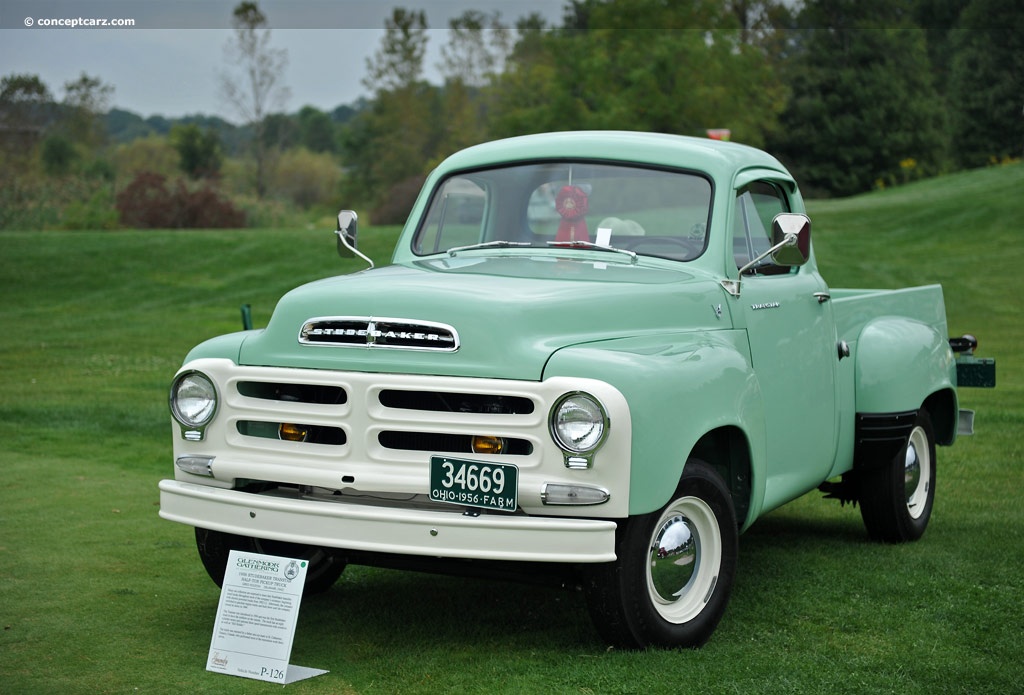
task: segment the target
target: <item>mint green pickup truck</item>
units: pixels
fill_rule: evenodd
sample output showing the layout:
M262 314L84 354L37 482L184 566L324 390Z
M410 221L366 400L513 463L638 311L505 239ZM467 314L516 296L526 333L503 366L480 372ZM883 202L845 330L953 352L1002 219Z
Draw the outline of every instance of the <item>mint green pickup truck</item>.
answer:
M869 536L886 543L917 540L928 526L936 488L936 449L971 431L972 413L959 410L957 384L995 385L995 361L973 357L976 340L948 337L941 286L891 290L830 289L817 270L803 201L794 179L774 157L751 147L696 138L628 132L578 132L526 136L476 146L450 156L428 178L387 266L305 284L282 297L267 327L216 337L192 349L170 387L175 478L160 482L162 518L194 526L201 561L219 585L231 549L302 558L310 563L305 591L326 591L350 563L529 580L550 579L581 588L599 635L619 647L699 646L710 637L726 609L737 567L738 535L769 511L816 489L859 508ZM342 211L335 236L340 253L359 256L356 213Z

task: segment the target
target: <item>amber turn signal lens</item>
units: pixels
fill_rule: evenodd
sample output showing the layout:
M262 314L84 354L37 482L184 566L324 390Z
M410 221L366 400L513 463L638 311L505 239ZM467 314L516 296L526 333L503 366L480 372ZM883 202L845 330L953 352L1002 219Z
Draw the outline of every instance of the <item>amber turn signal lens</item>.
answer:
M505 441L503 438L490 436L474 436L472 439L472 451L476 454L502 454L505 448Z
M306 440L308 436L308 428L302 425L282 423L279 428L279 438L286 441L302 442Z

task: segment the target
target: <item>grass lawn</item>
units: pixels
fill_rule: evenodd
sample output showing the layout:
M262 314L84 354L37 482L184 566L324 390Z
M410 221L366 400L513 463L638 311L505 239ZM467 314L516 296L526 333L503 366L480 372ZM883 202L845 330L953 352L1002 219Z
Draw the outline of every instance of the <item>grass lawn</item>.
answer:
M420 693L453 692L558 693L979 693L1020 692L1024 681L1024 504L1021 298L1024 293L1024 165L964 173L860 197L811 204L816 250L823 273L834 287L892 287L942 282L952 335L970 331L980 338L982 355L999 359L998 389L961 391L961 406L978 410L977 435L940 450L935 511L928 531L919 543L893 547L868 543L857 510L811 494L766 516L741 538L739 571L730 608L710 643L699 651L608 652L593 631L580 594L548 588L352 567L329 593L303 600L291 663L331 670L329 674L288 686L293 693ZM187 349L206 337L240 329L239 304L252 303L254 324L265 325L279 295L301 282L361 268L359 262L338 260L330 231L256 230L232 232L0 232L0 655L0 693L275 693L279 686L204 671L219 594L199 563L190 528L158 519L157 481L171 474L167 386ZM361 247L379 262L387 262L397 229L362 229Z

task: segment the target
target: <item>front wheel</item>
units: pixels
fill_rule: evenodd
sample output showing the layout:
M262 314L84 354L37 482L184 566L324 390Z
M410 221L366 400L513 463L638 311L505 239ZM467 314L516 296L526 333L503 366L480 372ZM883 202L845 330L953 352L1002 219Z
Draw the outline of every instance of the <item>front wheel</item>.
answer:
M935 440L929 414L924 410L920 410L905 447L889 462L877 468L859 473L859 499L862 518L870 537L874 540L897 543L917 540L922 536L929 522L934 502L936 469Z
M691 459L686 465L674 498L658 512L630 518L624 523L617 544L617 561L590 568L584 583L591 615L598 632L611 644L627 648L664 647L699 647L709 639L725 611L735 575L738 551L738 530L731 497L723 481L710 465Z
M208 574L218 587L222 587L231 550L306 560L308 564L303 591L304 595L318 594L327 590L339 579L347 564L339 557L322 548L286 542L254 538L214 531L196 527L195 532L197 548L202 562Z

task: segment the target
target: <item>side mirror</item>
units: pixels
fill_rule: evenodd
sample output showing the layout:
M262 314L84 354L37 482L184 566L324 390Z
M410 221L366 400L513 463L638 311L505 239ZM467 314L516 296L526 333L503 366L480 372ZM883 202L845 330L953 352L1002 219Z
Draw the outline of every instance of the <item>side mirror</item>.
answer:
M353 210L341 210L337 215L338 224L335 232L338 238L337 243L339 255L346 258L354 257L357 244L357 225L358 215Z
M772 221L772 246L739 269L738 274L740 278L750 269L758 265L763 259L770 257L775 264L783 266L800 266L806 264L810 256L810 220L806 215L797 213L779 213ZM735 298L740 296L740 280L723 279L720 284Z
M771 257L776 264L787 266L800 266L806 264L810 255L810 236L811 222L806 215L794 213L779 213L772 221L772 248Z
M338 224L335 233L337 237L337 252L343 258L352 258L357 256L367 262L371 268L375 267L373 261L357 250L357 226L358 215L353 210L341 210L337 217Z

